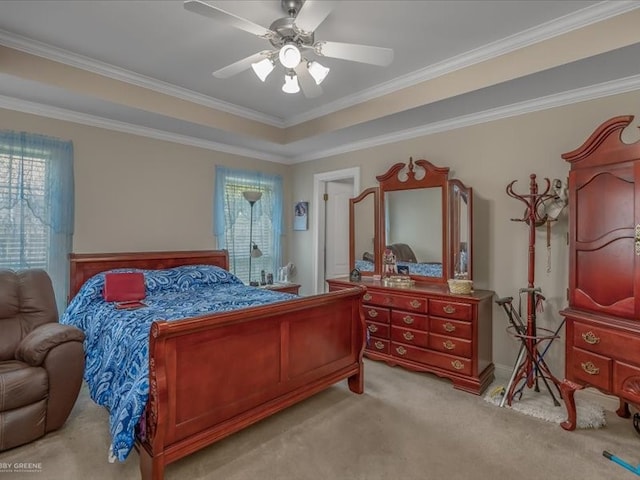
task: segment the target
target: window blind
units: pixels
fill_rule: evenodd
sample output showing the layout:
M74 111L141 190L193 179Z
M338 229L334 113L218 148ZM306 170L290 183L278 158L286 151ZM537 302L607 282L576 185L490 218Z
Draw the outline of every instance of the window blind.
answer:
M274 262L273 255L274 248L272 231L273 227L271 218L266 212L270 209L253 207L253 226L251 230L251 206L243 197L243 192L248 190L246 183L236 183L231 180L225 184L225 199L227 207L227 218L225 224L225 241L229 254L230 270L242 280L247 283L249 282L249 259L251 248L251 239L264 254L260 257L251 259L251 280L260 282L262 269L267 273L273 273L273 266ZM263 184L250 189L263 192L263 199L272 198L273 187Z
M42 220L35 215L33 211L42 212L48 216L47 195L47 189L49 171L47 159L24 155L19 157L15 157L0 152L0 268L20 269L25 268L47 268L49 261L49 229ZM21 194L25 189L30 193L26 196Z

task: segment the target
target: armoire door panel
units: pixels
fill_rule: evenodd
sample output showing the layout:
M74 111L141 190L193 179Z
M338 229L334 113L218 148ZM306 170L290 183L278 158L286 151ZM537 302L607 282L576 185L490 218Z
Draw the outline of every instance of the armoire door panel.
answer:
M577 168L570 171L570 186L571 240L570 244L572 257L570 261L570 303L576 308L595 311L628 318L636 318L640 312L640 301L636 293L640 291L640 257L636 255L636 227L640 222L639 194L636 196L637 180L640 176L638 162L623 162L615 165L607 164L602 166L584 169Z
M634 296L634 243L632 238L621 238L595 250L581 250L576 249L575 288L582 291L586 297L596 304L605 307L611 306ZM592 305L584 305L586 309Z
M594 311L622 317L630 319L634 319L638 316L634 313L637 311L636 298L630 297L621 300L610 305L602 305L597 303L584 292L576 288L571 294L572 296L570 299L572 305L576 308Z
M577 190L576 242L593 242L612 232L624 230L623 236L631 233L635 225L635 217L633 208L635 192L635 186L632 178L624 178L604 172L593 177ZM579 179L577 183L581 183Z

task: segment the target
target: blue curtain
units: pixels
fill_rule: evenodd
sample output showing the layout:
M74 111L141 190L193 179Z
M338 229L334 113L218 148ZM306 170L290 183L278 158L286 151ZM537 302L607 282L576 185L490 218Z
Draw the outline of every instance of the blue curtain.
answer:
M74 193L73 142L25 132L0 131L0 228L3 233L3 243L11 244L12 252L10 269L45 268L52 280L59 311L65 310L68 287L68 255L71 250L74 225ZM34 245L34 238L46 239L47 245Z
M281 176L226 168L217 166L215 170L215 184L213 204L213 224L218 248L226 248L232 251L240 251L248 254L249 244L245 243L245 239L239 240L239 235L234 235L235 231L241 217L247 218L250 214L250 205L240 193L250 189L263 192L262 198L254 206L253 216L254 220L253 239L258 245L271 245L271 251L267 253L273 262L268 271L275 272L282 264L281 237L284 233L283 216L283 205L282 180ZM231 257L230 262L230 269L236 273L239 269L234 264L238 259ZM271 229L260 228L266 221L271 225ZM240 245L228 245L227 238L231 242L240 241ZM270 238L263 238L268 234Z

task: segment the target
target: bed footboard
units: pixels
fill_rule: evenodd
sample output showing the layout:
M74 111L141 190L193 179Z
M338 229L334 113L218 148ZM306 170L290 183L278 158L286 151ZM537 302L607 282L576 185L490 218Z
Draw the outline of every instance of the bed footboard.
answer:
M136 446L139 453L142 479L163 479L165 466L304 399L344 379L348 379L349 388L356 393L363 393L363 354L365 338L365 325L360 306L364 288L354 288L269 305L173 322L155 322L151 328L150 349L150 394L145 414L146 426L145 438L139 438Z

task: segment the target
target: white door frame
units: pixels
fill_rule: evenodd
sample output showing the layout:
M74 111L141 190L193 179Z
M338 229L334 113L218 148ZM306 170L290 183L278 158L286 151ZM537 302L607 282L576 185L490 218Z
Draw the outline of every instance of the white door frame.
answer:
M360 193L360 167L354 167L345 169L322 173L318 174L314 174L313 185L313 226L315 233L313 240L313 293L320 293L324 292L325 273L324 269L325 253L324 243L325 235L325 209L320 207L324 205L323 196L325 192L325 185L327 181L331 181L349 179L353 179L353 197Z

